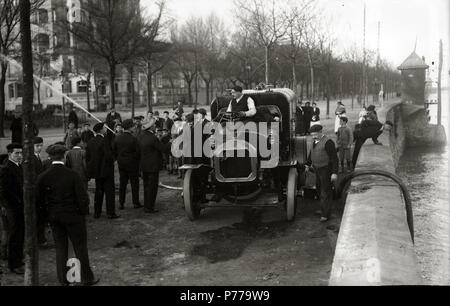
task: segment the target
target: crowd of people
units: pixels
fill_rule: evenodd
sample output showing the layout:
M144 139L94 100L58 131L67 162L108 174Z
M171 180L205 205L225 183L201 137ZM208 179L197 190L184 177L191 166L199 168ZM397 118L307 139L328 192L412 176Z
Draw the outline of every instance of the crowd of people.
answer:
M57 278L62 285L69 285L66 278L68 254L68 239L72 242L75 253L81 264L81 276L83 285L91 285L98 282L89 264L85 216L89 215L88 181L95 180L95 189L93 218L100 219L105 201L107 219L121 218L116 212L115 181L114 177L116 162L119 174L119 193L118 206L119 210L125 209L127 184L131 184L131 202L134 209L143 209L144 213L153 214L159 212L156 203L160 171L165 168L168 173L182 177L179 167L181 160L172 156L170 150L172 141L182 133L185 128L192 128L196 124L208 124L206 109L198 109L186 114L180 102L171 114L165 110L161 115L156 111L148 111L146 115L124 120L114 108L110 109L105 122L96 123L92 128L88 122L79 126L78 118L74 112L69 114L70 121L63 140L47 146L48 159L43 160L41 156L45 140L37 135L34 139L34 154L32 162L37 175L36 191L37 235L39 246L47 247L46 227L50 226L56 249ZM324 133L320 120L320 110L315 103L298 103L296 115L296 134L311 135L314 143L305 169L313 167L316 174L321 206L321 222L328 221L331 213L332 184L337 178L338 172L352 171L355 166L361 146L371 137L375 144L381 145L377 138L385 130L392 126L391 122L380 123L373 105L361 111L359 120L354 130L350 128L344 104L339 100L335 113L336 117L336 143ZM7 260L10 272L23 274L24 215L22 166L23 158L21 135L13 134L13 140L7 147L8 153L0 163L0 201L3 230L1 256ZM242 94L242 88L238 87L232 90L233 97L227 111L239 112L243 118L254 116L256 112L254 101ZM139 196L140 178L143 182L143 205ZM351 149L354 143L353 155Z
M115 178L115 163L119 170L119 190L118 209L125 209L127 184L131 185L131 201L135 209L143 208L144 213L153 214L159 212L156 203L160 170L165 169L170 173L182 177L178 167L181 161L177 158L172 157L170 150L173 139L180 135L187 124L192 127L196 123L205 124L207 112L203 108L185 114L182 105L178 103L171 114L165 110L160 117L158 111L148 111L145 116L136 116L132 119L122 120L121 115L113 108L108 112L105 122L96 123L92 128L88 122L80 126L75 112L69 113L69 123L64 137L61 141L47 146L48 159L42 159L41 154L44 147L44 139L38 136L34 138L34 155L32 161L37 176L36 189L37 235L39 247L47 247L46 227L50 226L55 244L57 273L58 281L63 285L69 285L66 278L68 254L68 239L72 242L75 254L81 263L81 277L83 285L92 285L98 282L89 265L85 216L89 214L88 181L95 180L95 188L93 217L99 220L103 211L103 201L106 205L106 215L108 219L121 218L116 212ZM13 134L12 141L7 147L7 153L0 162L0 201L2 220L1 257L7 260L10 271L17 274L24 274L23 252L24 238L24 216L22 163L23 159L22 135ZM140 178L142 178L144 190L142 205L139 194ZM12 127L19 124L15 122Z

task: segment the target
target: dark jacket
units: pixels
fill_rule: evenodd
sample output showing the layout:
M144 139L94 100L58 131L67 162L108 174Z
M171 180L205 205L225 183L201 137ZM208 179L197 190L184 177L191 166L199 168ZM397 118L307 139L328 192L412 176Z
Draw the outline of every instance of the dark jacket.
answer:
M1 202L4 207L12 210L16 212L23 212L24 207L23 204L23 180L22 167L17 165L9 160L7 160L4 166L1 170L0 176L1 192Z
M129 132L124 132L123 134L116 136L113 145L113 150L114 156L118 163L119 169L123 169L135 173L139 173L140 152L140 148L139 143L136 137Z
M383 126L383 124L376 120L364 120L361 124L357 124L355 127L354 135L354 139L366 139L371 138L377 136L377 135Z
M39 158L34 154L33 154L32 158L32 162L35 168L36 175L38 176L40 174L44 171L43 163L41 159Z
M112 151L110 146L105 138L97 134L95 137L91 139L87 145L86 150L86 161L88 172L88 177L96 179L103 178L114 175L114 159Z
M76 129L78 128L78 124L79 122L78 117L75 111L73 110L69 112L68 120L69 124L70 122L74 123Z
M88 180L88 176L86 164L86 151L80 148L76 148L74 147L73 149L67 152L66 159L66 166L70 169L74 170L80 177L83 182L89 181Z
M320 110L317 106L315 109L313 107L312 112L312 122L316 122L320 121Z
M89 213L89 197L85 188L85 186L78 174L74 171L60 164L53 164L50 168L39 176L37 182L37 202L41 210L47 212L48 216L51 216L60 213L64 213L86 215Z
M86 144L93 138L95 137L94 133L90 130L86 130L88 131L83 131L81 134L81 138L83 143Z
M304 112L304 117L305 121L310 121L312 120L313 112L313 108L309 106L305 106L304 108L303 106Z
M162 168L162 153L170 151L170 143L164 144L158 139L154 133L147 130L144 131L142 131L139 141L141 155L141 159L140 164L142 172L159 172Z
M115 112L113 116L111 113L111 112L107 114L106 121L106 122L109 128L114 129L115 120L122 122L121 115L119 113Z
M171 130L174 123L172 119L168 118L166 119L161 119L164 120L163 125L163 129L167 129L169 132L169 134Z

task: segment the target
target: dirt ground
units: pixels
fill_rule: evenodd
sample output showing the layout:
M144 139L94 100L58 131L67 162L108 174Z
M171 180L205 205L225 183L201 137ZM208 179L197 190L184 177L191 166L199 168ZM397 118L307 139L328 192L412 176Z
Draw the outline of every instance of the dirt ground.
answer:
M318 207L318 201L300 201L297 219L293 222L286 222L283 208L270 208L255 211L239 208L212 208L204 210L199 220L192 222L185 216L180 192L166 189L160 188L157 202L160 213L147 215L140 209L133 209L130 202L131 194L127 195L126 209L118 212L122 218L115 220L109 220L103 215L101 219L95 220L92 215L87 217L89 255L94 272L101 280L100 285L327 285L334 251L335 242L340 220L340 211L336 210L334 218L325 224L321 224L314 212ZM58 285L56 278L55 255L50 233L48 233L50 248L39 251L40 285ZM8 272L5 266L6 262L2 261L3 272L2 285L21 285L24 279ZM181 180L163 173L161 180L165 183L177 184L181 186Z
M156 214L145 215L142 209L133 209L131 203L131 194L128 193L125 211L117 210L122 218L114 220L107 219L104 212L101 219L93 220L93 192L94 184L92 180L89 185L91 200L91 215L87 217L89 255L94 273L100 278L99 286L111 285L327 285L343 207L338 201L334 203L334 212L331 220L323 224L319 222L319 217L314 212L319 209L319 202L311 199L299 199L299 207L296 220L292 222L286 221L284 207L253 210L238 208L210 208L203 210L200 219L194 222L188 220L182 207L181 192L162 188L158 191L157 206L160 212ZM51 234L47 233L48 238L51 243L50 248L39 251L40 277L40 285L58 285L56 278L55 255ZM5 266L7 262L1 261L3 273L0 285L22 285L23 277L9 273ZM182 181L162 170L161 181L165 184L181 186ZM54 143L60 136L49 130L44 138L47 144ZM322 123L328 133L332 128L335 118L325 119L323 115ZM355 121L359 110L355 108L349 115L351 121ZM143 202L143 190L141 181L140 197ZM3 150L6 139L1 139L0 144ZM335 101L330 107L332 115L335 107ZM118 187L118 174L116 170L116 184ZM321 111L325 110L324 105L320 103Z

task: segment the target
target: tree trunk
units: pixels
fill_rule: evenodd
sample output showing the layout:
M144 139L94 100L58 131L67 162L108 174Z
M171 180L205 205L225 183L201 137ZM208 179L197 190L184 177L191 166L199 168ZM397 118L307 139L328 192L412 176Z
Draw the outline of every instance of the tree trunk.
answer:
M31 36L30 19L30 0L20 0L20 25L23 73L23 99L22 97L24 133L25 137L23 152L24 150L23 172L24 184L23 188L24 204L25 238L24 248L25 264L25 269L24 284L30 286L37 286L39 281L38 264L38 255L36 229L37 228L36 219L35 190L36 175L34 166L32 160L34 153L34 147L33 142L34 134L32 113L33 111L33 100L34 90Z
M197 109L198 99L198 74L195 75L195 81L194 79L195 85L195 96L194 109Z
M186 82L188 86L188 98L189 106L192 106L193 102L192 91L191 84L192 86L192 78L191 80Z
M148 111L152 111L152 98L153 94L152 83L152 76L151 65L150 61L147 61L147 107Z
M116 68L116 64L114 63L109 63L109 67L110 69L109 73L110 91L110 106L111 108L115 108L115 84Z
M2 61L0 65L1 69L0 82L0 137L5 137L4 130L5 109L6 99L5 89L6 81L6 73L8 65L6 62Z
M208 105L210 100L210 90L209 92L210 86L210 81L205 81L206 89L206 104L204 105Z
M296 63L295 58L293 58L292 63L292 88L295 93L297 93L297 86L296 69Z
M87 97L87 108L88 112L90 112L90 94L91 74L93 73L89 72L86 78L87 86L86 91L87 89L86 99ZM89 114L87 115L90 116Z
M130 77L131 95L131 118L134 118L135 114L135 93L134 89L133 74L133 67L130 67L129 72Z
M41 100L40 93L41 83L39 80L37 83L37 104L40 105L41 105Z
M265 81L266 85L269 85L269 46L265 46Z

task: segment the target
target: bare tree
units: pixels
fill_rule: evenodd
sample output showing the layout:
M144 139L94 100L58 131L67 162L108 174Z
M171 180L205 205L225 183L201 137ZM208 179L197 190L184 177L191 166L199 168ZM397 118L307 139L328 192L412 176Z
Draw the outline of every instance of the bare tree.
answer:
M241 25L251 30L258 38L258 42L264 47L265 55L265 80L266 84L270 84L270 69L269 67L270 53L275 44L282 38L284 37L287 31L286 20L283 15L282 5L281 1L246 0L235 0L235 5L238 12L237 16Z
M91 1L86 2L83 10L85 18L79 22L72 20L64 21L60 23L62 29L69 32L75 38L76 42L72 49L104 59L107 63L109 68L110 102L112 108L115 104L115 92L114 87L116 76L116 69L118 65L128 62L130 59L138 57L143 52L145 40L144 38L152 29L152 24L145 21L140 15L140 8L137 2L111 0L101 1Z
M166 53L169 49L169 44L165 43L161 38L164 33L169 30L173 22L173 20L165 15L166 9L166 1L154 2L154 6L156 14L146 17L147 20L150 20L149 30L144 37L144 49L141 55L133 62L137 65L141 67L147 77L147 106L148 110L152 110L152 76L163 68L167 64L168 60L165 55L161 55L161 53Z
M9 65L8 65L7 57L12 57L16 58L20 56L19 50L20 38L19 24L20 20L20 8L18 0L2 0L0 3L0 79L0 137L4 137L4 118L6 97L5 96L6 74ZM40 7L45 0L30 0L30 14Z
M296 91L298 82L297 79L296 67L298 58L302 50L302 42L304 29L308 26L308 23L312 22L314 11L313 2L311 1L302 0L302 1L294 3L287 7L283 13L286 20L286 45L289 46L286 57L291 61L292 77L292 86L294 91Z

